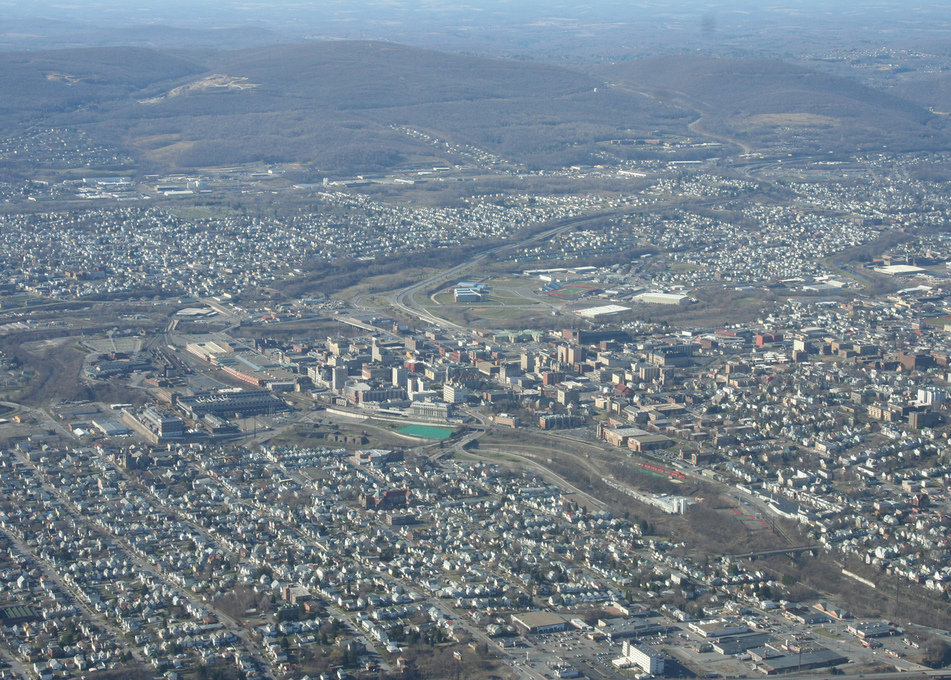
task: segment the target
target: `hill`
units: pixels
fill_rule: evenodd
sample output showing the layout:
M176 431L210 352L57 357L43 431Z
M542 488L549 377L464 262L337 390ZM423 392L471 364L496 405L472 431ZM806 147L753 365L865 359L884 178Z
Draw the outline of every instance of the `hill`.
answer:
M464 162L482 152L541 168L590 161L594 143L618 136L618 128L643 135L657 128L682 131L688 119L683 111L638 94L609 91L592 75L546 64L476 58L384 43L331 41L209 53L169 53L144 51L129 65L108 62L108 50L71 51L65 63L55 64L55 52L34 56L7 55L8 62L27 61L6 83L0 82L0 98L18 82L42 95L43 105L53 112L49 125L78 125L100 140L110 139L154 167L183 168L255 162L298 162L329 172L376 171L407 162ZM45 83L52 71L70 75L70 82ZM445 141L459 148L471 146L467 153L447 150ZM36 99L31 96L19 104L21 114ZM396 127L424 132L425 137Z
M894 95L914 102L922 106L944 115L951 114L951 75L940 74L921 78L909 79L889 90Z
M84 144L113 149L142 168L159 171L260 162L297 163L326 175L379 171L407 164L513 162L540 169L594 161L606 154L636 157L669 152L640 142L667 135L704 139L700 133L713 133L751 148L778 147L794 151L875 148L928 148L947 143L942 119L911 101L845 80L776 62L725 60L695 57L655 58L583 71L534 62L478 58L378 42L328 41L233 50L174 51L134 47L114 47L0 54L0 130L10 137L34 134L37 129L68 130L81 135ZM723 153L709 149L687 153Z
M695 126L733 138L754 148L786 146L798 151L816 151L894 148L911 150L948 146L949 140L942 121L919 104L904 98L870 88L850 79L828 75L797 66L775 61L724 59L696 56L665 56L600 67L594 71L620 88L649 94L663 101L676 103L693 108L701 118Z
M26 121L37 123L36 117L58 113L71 113L81 109L122 102L135 93L202 71L203 65L163 52L139 47L107 47L28 52L0 53L0 130Z

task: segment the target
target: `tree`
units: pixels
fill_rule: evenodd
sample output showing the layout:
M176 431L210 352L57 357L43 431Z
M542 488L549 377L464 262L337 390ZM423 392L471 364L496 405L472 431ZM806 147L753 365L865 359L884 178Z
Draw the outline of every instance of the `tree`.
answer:
M339 647L335 647L329 652L328 659L328 664L332 667L345 665L345 660L346 658L344 650Z
M933 668L938 668L943 667L951 663L951 646L948 642L941 638L930 634L924 641L922 645L923 657L923 663Z

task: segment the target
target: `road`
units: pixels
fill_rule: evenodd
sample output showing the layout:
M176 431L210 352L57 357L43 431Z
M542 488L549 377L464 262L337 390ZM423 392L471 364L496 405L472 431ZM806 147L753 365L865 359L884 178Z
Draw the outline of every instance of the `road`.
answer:
M535 470L548 481L581 497L594 507L601 509L606 507L605 503L586 492L535 460L517 453L506 447L492 447L484 450L489 451L496 451L505 457L515 459L523 467ZM496 457L481 455L479 451L467 451L465 455L490 464L505 464ZM524 449L524 446L513 446L512 449Z
M471 455L464 449L467 445L485 434L485 430L480 429L476 430L472 430L456 441L450 447L440 446L441 442L438 444L428 444L418 448L417 451L420 452L426 448L431 448L438 446L429 457L432 460L438 460L454 453L464 453Z
M924 680L940 678L951 678L951 673L947 670L930 670L926 671L900 671L881 673L855 674L833 676L838 680ZM782 675L783 680L815 680L820 677L825 677L811 672L810 674L802 674Z
M599 507L604 507L604 503L565 480L545 464L545 458L555 454L563 458L567 458L596 478L606 476L619 482L605 469L601 469L585 455L568 451L564 448L564 444L569 444L581 452L587 451L596 456L617 455L622 451L599 441L592 441L552 432L539 432L535 434L541 442L547 441L551 444L546 449L528 444L514 444L510 446L498 446L498 452L550 474L549 479L590 499L596 500ZM688 479L708 485L733 498L739 503L745 503L769 524L771 530L791 547L801 545L800 541L788 535L777 521L768 505L759 498L723 481L702 474L702 469L681 462L672 457L662 456L657 463L683 474ZM511 451L530 451L534 449L543 452L544 456L537 458L527 458Z
M468 328L438 316L416 304L415 297L417 293L475 267L484 261L491 255L499 254L545 240L585 224L613 216L644 210L644 205L622 210L614 210L577 216L552 222L551 226L520 241L501 244L488 249L468 260L410 285L388 296L391 305L403 313L435 326L468 333Z
M427 603L440 611L447 619L456 623L456 627L461 628L465 631L475 640L500 654L508 667L517 671L521 680L549 680L525 664L520 662L521 653L515 652L505 648L499 648L494 640L478 627L470 624L458 616L460 615L437 597L428 598ZM416 584L403 582L408 587L412 587Z
M62 591L69 594L72 599L72 603L82 610L86 618L100 628L110 631L115 643L119 645L137 661L145 665L147 661L138 647L127 644L123 631L109 622L107 618L87 605L82 595L62 578L56 566L41 557L33 550L15 533L4 529L3 534L13 543L15 548L20 554L28 556L38 564L46 577L57 584ZM10 654L8 661L22 668L16 658Z
M254 660L263 670L263 675L267 678L273 678L270 668L258 646L251 640L247 630L211 603L204 600L188 589L182 587L169 578L161 566L142 552L136 549L120 534L108 525L90 522L85 514L63 490L55 487L46 481L40 470L24 454L19 454L18 458L21 463L33 469L41 481L42 488L48 493L56 497L66 510L80 523L92 527L98 532L103 533L111 542L122 550L141 571L159 580L169 587L181 593L194 607L209 610L226 629L242 641ZM65 587L64 583L57 578L58 582Z

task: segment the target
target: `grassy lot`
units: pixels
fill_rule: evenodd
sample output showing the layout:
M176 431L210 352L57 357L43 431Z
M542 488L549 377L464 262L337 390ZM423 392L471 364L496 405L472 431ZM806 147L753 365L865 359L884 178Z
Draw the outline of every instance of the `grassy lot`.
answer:
M341 290L337 293L337 297L349 300L361 295L380 292L397 290L427 277L438 271L432 268L418 268L393 274L387 274L365 278L357 284Z
M500 306L522 306L539 304L536 301L519 296L509 291L502 289L498 289L493 291L481 301L476 303L455 303L453 291L449 290L441 291L433 296L432 301L439 305L457 305L462 308L478 305L494 304Z

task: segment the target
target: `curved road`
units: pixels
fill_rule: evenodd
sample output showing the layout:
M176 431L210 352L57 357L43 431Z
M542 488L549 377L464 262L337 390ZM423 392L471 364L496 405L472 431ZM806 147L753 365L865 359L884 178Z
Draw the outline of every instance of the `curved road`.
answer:
M416 304L415 294L437 283L453 277L481 263L490 255L516 249L560 234L581 225L608 217L643 210L646 206L634 206L627 210L614 210L571 217L551 222L552 226L517 242L501 244L490 248L462 263L412 284L390 295L389 300L393 307L408 315L433 325L459 331L468 331L466 327L438 316Z

